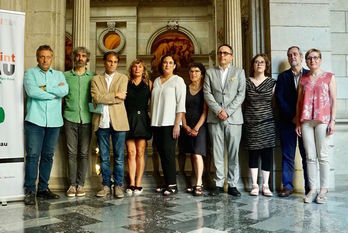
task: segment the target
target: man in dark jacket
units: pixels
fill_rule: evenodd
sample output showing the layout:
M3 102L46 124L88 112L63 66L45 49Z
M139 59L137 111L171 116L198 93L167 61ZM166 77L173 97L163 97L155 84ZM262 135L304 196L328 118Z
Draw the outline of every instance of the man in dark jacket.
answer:
M303 167L305 184L305 192L307 193L309 189L307 171L305 150L304 150L302 138L298 138L295 131L295 121L297 97L297 88L301 77L310 71L302 67L303 54L298 46L293 46L288 49L287 53L288 61L291 67L291 68L279 74L275 91L275 94L279 109L279 123L280 137L282 152L282 178L283 188L279 194L279 197L287 197L292 194L293 190L294 160L296 151L297 137L299 142L299 148L302 159L302 163Z

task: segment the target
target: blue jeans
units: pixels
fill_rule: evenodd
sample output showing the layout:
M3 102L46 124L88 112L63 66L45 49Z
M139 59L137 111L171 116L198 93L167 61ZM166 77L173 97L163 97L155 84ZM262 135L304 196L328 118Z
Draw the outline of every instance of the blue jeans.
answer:
M111 182L110 155L110 136L111 136L113 148L113 153L114 163L113 174L114 186L122 186L123 181L124 177L124 153L126 133L125 131L116 131L111 127L109 128L100 128L96 131L97 141L99 146L100 152L100 156L101 170L103 178L103 185L106 186L111 187L112 183Z
M32 123L25 121L25 145L26 149L25 170L25 179L24 186L27 192L36 192L36 185L38 166L39 164L39 176L38 191L43 191L47 189L53 162L53 158L56 145L59 137L60 127L42 127Z

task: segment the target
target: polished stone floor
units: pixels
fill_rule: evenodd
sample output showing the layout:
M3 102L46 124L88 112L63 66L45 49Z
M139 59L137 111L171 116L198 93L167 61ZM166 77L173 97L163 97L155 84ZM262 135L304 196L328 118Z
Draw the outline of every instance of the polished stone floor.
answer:
M23 202L13 202L5 206L0 206L0 232L45 232L49 233L58 232L118 232L122 233L141 232L169 233L173 232L208 233L233 232L311 232L315 233L322 232L348 232L348 180L342 180L334 192L330 192L328 202L321 205L315 203L309 204L303 203L301 194L295 194L288 198L280 198L276 196L271 198L261 196L255 197L249 196L247 192L242 192L242 198L234 198L227 194L222 194L216 197L211 197L206 193L201 197L195 197L182 192L170 197L163 197L146 189L142 195L137 197L127 197L123 199L97 199L92 192L82 198L71 198L63 197L59 200L49 201L39 201L36 206L24 206Z

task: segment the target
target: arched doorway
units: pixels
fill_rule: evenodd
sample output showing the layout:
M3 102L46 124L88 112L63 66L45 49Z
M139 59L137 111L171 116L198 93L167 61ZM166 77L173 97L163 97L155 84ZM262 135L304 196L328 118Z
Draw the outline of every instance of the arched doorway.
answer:
M153 78L159 76L158 70L158 66L160 62L161 56L168 54L172 55L176 61L178 66L178 75L184 78L185 82L187 83L189 82L188 73L188 67L192 60L192 56L195 50L194 45L190 38L185 34L181 32L177 31L167 31L157 36L157 37L152 44L151 49L151 54L153 57L151 64L153 72Z

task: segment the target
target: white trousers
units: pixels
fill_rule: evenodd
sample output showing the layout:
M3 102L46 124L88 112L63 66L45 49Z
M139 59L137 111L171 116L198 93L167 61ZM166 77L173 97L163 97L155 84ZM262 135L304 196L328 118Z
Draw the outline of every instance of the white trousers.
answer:
M330 171L329 161L328 144L329 138L327 132L328 125L313 120L311 121L306 121L302 123L301 127L304 147L306 152L306 156L308 173L309 185L310 189L316 189L317 185L317 176L318 172L317 163L319 160L320 188L329 188L329 169Z

